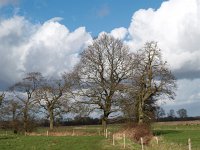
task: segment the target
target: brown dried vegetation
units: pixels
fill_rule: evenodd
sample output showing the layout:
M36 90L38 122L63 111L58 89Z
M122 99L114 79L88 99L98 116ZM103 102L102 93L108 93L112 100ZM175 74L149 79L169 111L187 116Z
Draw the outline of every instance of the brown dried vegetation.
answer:
M145 124L142 124L138 125L136 124L132 125L134 124L126 126L122 129L122 130L114 134L116 139L120 139L123 138L123 134L125 134L127 138L131 139L132 140L137 143L141 143L141 138L143 138L143 144L147 145L151 140L153 137L153 135L151 131L150 126L149 126Z

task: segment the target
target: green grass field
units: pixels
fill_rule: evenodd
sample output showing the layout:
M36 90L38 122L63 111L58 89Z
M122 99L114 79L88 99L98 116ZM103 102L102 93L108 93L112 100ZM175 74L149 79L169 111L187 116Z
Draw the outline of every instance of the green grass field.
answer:
M106 142L104 138L99 136L89 136L83 137L85 136L75 137L56 137L50 136L52 137L38 136L26 136L28 137L22 136L6 136L8 137L3 136L5 137L0 137L0 149L3 150L68 150L88 150L92 149L96 150L105 149L107 148L112 150L113 149L114 150L115 148L106 144Z
M184 146L187 146L188 142L189 137L190 138L192 143L192 148L198 150L200 150L200 125L156 125L155 123L154 128L154 134L164 138L166 142L171 143L180 144Z
M76 134L73 136L69 135L63 136L45 136L47 128L39 128L36 133L44 133L43 136L33 136L15 135L11 133L13 132L7 131L0 131L0 150L118 150L123 149L123 139L118 139L113 147L112 143L112 139L111 135L107 140L104 136L98 134L101 128L100 126L80 126L78 127L60 127L55 129L55 132L67 132L74 133L71 131L76 130L73 132L77 133L90 133L83 135L77 136ZM188 138L191 138L192 144L192 150L200 150L200 125L167 125L153 124L153 130L154 134L159 137L159 146L156 143L154 139L149 146L145 146L145 150L157 150L155 149L164 150L188 150L187 142ZM141 145L137 144L130 140L126 138L126 149L129 150L129 149L136 150L141 150ZM107 130L112 133L120 129L121 125L110 125Z
M22 136L8 135L6 136L1 136L0 139L0 150L119 150L124 149L123 146L122 142L118 141L115 142L115 146L112 145L112 140L110 139L106 139L105 137L101 136L65 136L61 137L49 136L50 137L42 136ZM133 143L130 144L130 139L127 146L126 144L126 149L132 149L137 148L140 146Z

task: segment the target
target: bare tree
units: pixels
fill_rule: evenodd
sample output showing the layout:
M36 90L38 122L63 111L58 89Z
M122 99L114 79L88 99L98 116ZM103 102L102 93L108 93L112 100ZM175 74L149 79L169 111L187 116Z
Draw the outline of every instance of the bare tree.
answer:
M86 48L83 52L81 56L81 62L77 65L76 70L79 80L79 93L82 98L84 104L88 104L93 108L102 110L103 113L102 122L104 129L107 127L108 116L112 113L118 111L117 104L118 104L117 97L118 93L125 88L124 83L129 77L131 73L130 73L133 66L132 61L132 55L129 51L129 48L123 44L123 42L107 34L103 34L93 41L93 43Z
M72 84L70 81L70 75L69 77L66 73L61 80L57 79L47 79L45 80L40 88L38 88L36 93L37 101L42 107L45 111L50 121L50 129L52 130L54 127L54 123L55 117L59 115L63 112L69 112L71 107L69 99L70 99L71 95L71 90Z
M168 114L167 114L169 118L175 118L176 117L174 109L170 109Z
M176 89L176 84L175 79L168 67L166 62L163 62L161 55L161 51L158 47L156 42L147 42L144 47L144 48L138 51L135 56L135 60L137 65L134 70L132 78L132 85L131 94L135 103L136 118L138 123L141 124L147 122L148 122L154 117L157 104L155 103L159 100L168 99L174 99L175 94L174 90Z
M3 100L5 96L5 95L3 92L0 96L0 104L1 106Z
M180 108L177 112L177 114L178 114L180 118L187 118L187 110L183 108L181 110Z
M13 99L19 102L22 107L23 123L24 129L27 133L28 129L28 125L30 114L31 109L35 106L34 92L35 92L39 85L43 77L42 77L41 73L37 72L29 72L31 73L27 73L23 79L23 80L15 84L11 87L10 88L11 92L12 90L16 98Z
M156 114L156 119L159 120L161 118L165 117L166 114L164 109L163 108L158 106L157 108L156 106L156 109L155 114L156 112L155 116Z
M132 95L130 94L132 87L131 89L130 79L126 81L128 81L128 83L126 83L127 88L125 89L127 90L121 91L120 90L120 94L118 96L120 103L120 109L123 114L123 118L126 119L126 120L128 124L132 124L135 119L136 115L135 117L135 108L134 110L135 105L135 101L133 99Z
M21 117L22 113L21 109L22 111L22 107L19 102L20 101L17 101L13 99L7 99L5 102L4 100L3 107L1 110L1 113L5 114L4 115L3 119L4 118L7 121L11 123L6 125L8 126L6 127L11 126L12 130L13 128L14 133L17 133L19 131L20 127Z

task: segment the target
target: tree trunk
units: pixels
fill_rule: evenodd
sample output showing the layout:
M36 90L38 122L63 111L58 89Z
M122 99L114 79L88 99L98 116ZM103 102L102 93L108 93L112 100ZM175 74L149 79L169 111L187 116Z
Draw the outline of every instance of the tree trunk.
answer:
M144 111L143 113L144 109L143 111L144 104L143 100L140 100L139 104L138 113L138 124L143 124L144 122Z
M15 133L15 135L18 131L18 127L16 117L16 112L17 111L13 110L12 115L12 125L13 133Z
M27 109L24 109L24 122L23 120L24 131L27 132L28 130L28 114Z
M54 126L54 117L53 110L50 110L49 113L50 117L49 115L50 119L50 130L53 130Z
M106 116L104 115L102 119L102 124L103 130L104 132L107 128L107 126L108 116Z

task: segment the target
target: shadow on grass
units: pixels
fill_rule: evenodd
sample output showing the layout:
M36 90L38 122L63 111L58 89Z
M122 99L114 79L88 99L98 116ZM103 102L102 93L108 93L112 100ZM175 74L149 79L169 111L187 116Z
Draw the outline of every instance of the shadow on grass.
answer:
M156 137L157 136L169 134L176 134L181 132L182 131L170 130L154 130L153 133Z
M0 136L0 140L15 139L17 137L13 136Z

